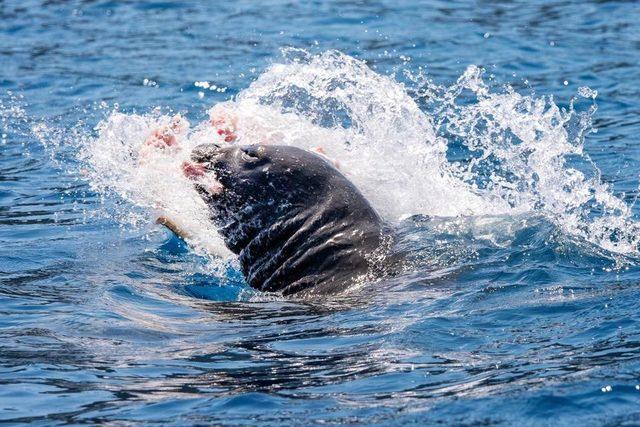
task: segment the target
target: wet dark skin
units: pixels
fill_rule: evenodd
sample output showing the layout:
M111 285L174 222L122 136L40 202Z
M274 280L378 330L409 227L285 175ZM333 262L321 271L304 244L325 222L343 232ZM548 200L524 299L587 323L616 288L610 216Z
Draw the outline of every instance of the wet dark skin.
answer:
M372 259L383 247L385 232L382 220L357 188L331 164L321 156L295 147L272 145L225 145L207 144L196 147L191 154L191 161L208 173L213 173L222 185L222 191L212 192L196 183L196 187L210 208L212 218L230 250L237 254L247 283L259 290L290 295L332 294L342 291L363 278L371 271Z

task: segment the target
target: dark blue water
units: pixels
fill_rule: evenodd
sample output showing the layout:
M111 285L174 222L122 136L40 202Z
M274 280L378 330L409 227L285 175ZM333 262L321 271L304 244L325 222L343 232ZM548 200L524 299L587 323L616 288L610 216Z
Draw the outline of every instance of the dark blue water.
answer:
M42 425L95 423L204 424L489 424L632 425L640 423L640 259L635 240L640 152L640 6L634 2L539 1L309 2L81 1L8 1L0 1L0 364L0 422L31 422ZM448 159L467 162L475 155L451 120L476 99L461 99L453 110L441 109L444 94L424 95L424 87L450 88L472 63L485 69L484 81L498 94L506 83L524 96L553 96L553 104L565 109L583 85L598 91L592 131L580 143L591 162L584 173L609 187L599 191L590 183L588 194L607 194L625 201L630 208L625 224L606 230L610 212L594 201L580 204L578 232L567 225L575 210L560 203L578 193L575 186L553 194L539 168L528 183L515 178L521 169L500 159L472 172L480 192L493 175L502 173L534 197L533 210L510 215L416 216L398 223L398 248L412 263L406 273L337 298L307 302L251 297L232 264L225 273L213 273L206 258L154 225L132 226L119 216L127 202L91 187L76 153L115 106L127 113L148 113L155 107L180 111L196 123L213 104L234 98L282 57L281 47L302 47L313 55L335 49L364 61L378 74L392 76L436 123L438 134L448 142ZM209 81L225 91L200 90L196 81ZM430 83L406 77L405 71L426 76ZM632 241L623 251L605 242ZM595 104L583 101L582 113ZM553 150L552 137L542 152ZM604 226L592 226L604 214ZM498 115L489 108L488 123ZM567 162L589 163L569 156Z

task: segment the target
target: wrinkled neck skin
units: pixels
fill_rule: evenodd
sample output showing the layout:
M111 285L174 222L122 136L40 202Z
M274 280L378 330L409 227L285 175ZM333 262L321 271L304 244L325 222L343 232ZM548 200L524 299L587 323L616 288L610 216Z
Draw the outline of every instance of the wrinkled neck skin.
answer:
M237 211L231 216L214 214L226 243L231 250L238 255L242 271L248 283L253 287L262 291L301 296L332 294L342 291L366 277L370 271L372 257L381 251L385 240L382 223L377 214L359 193L338 192L325 194L314 203L302 205L283 204L279 206L267 206L253 205ZM227 218L225 222L220 221L221 215Z

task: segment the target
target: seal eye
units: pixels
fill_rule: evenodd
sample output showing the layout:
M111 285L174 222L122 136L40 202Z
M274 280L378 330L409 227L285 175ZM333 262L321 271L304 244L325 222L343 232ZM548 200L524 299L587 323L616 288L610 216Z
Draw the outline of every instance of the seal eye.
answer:
M242 148L241 151L241 157L243 161L250 162L254 162L258 160L259 160L259 158L254 151L248 148Z

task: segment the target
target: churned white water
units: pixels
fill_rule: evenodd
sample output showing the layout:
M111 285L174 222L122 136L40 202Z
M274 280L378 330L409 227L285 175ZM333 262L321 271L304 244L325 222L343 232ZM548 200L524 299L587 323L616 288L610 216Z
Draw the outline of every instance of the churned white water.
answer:
M591 131L591 116L595 111L596 92L583 87L568 108L560 108L551 97L520 94L508 86L494 91L485 82L482 69L471 65L452 87L437 86L422 76L405 73L414 88L371 70L364 62L335 51L314 55L295 48L284 51L284 60L271 66L232 100L212 108L224 108L238 117L238 144L266 143L283 144L309 149L321 147L364 194L384 218L392 223L414 214L443 217L459 217L531 215L542 216L556 224L563 233L617 254L638 255L638 223L633 219L630 207L601 181L599 171L583 150L584 137ZM153 129L168 124L172 117L156 113L140 115L115 111L97 126L97 138L85 138L80 156L92 188L104 194L115 194L128 202L119 214L125 222L149 221L165 214L194 236L193 246L226 258L229 254L208 218L207 209L179 167L197 144L223 140L208 123L194 124L177 136L180 148L157 150L150 155L140 156L144 141ZM467 153L460 159L448 158L449 150L455 145ZM588 102L590 106L584 113L574 110L574 101Z

